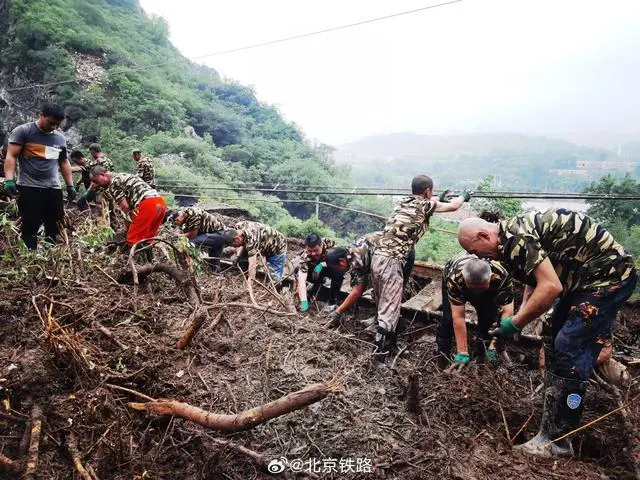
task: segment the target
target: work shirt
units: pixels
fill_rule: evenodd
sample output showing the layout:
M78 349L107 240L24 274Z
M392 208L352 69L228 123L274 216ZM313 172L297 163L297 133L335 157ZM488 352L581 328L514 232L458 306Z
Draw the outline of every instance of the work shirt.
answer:
M443 273L447 289L448 297L452 305L456 305L461 306L480 295L483 297L495 297L497 305L501 307L508 305L514 301L512 277L500 262L494 260L489 262L492 273L489 284L489 289L481 294L475 293L468 288L462 274L464 266L472 259L478 259L478 257L463 251L450 259L445 265Z
M184 217L182 225L182 230L185 232L197 232L198 235L202 234L225 230L225 226L218 216L196 207L187 207L179 213Z
M56 131L45 133L38 128L35 121L15 127L9 138L9 144L14 144L22 146L22 150L18 158L18 169L17 184L21 186L55 189L61 189L61 184L59 178L59 163L67 158L66 139L60 132Z
M105 188L106 193L112 197L118 204L125 199L130 209L134 209L145 198L159 197L160 195L151 187L136 175L124 173L113 173L111 182L109 186Z
M535 286L534 270L545 258L549 258L563 286L563 295L575 291L594 290L599 287L617 284L629 278L635 270L634 260L614 238L610 233L589 217L583 214L564 209L551 209L541 212L532 212L499 222L499 259L517 279L531 286Z
M306 249L303 251L300 257L300 271L307 274L311 268L313 268L319 264L326 261L326 252L335 246L335 241L328 238L324 238L321 243L322 247L322 254L318 260L313 259L306 251Z
M284 236L275 229L267 225L256 222L242 221L235 224L235 230L244 232L245 250L249 257L259 254L266 258L286 253L286 240Z
M378 245L382 236L382 232L376 232L374 233L366 234L355 241L347 248L347 260L350 266L349 271L351 281L350 282L352 287L358 285L366 285L370 277L372 259Z
M141 158L137 161L136 166L136 172L138 176L151 186L155 188L155 171L153 163L150 158L145 156L141 156Z
M379 244L375 254L390 257L394 257L403 261L419 239L424 235L429 225L429 221L438 203L421 196L412 195L404 198L397 204L392 214L386 222Z

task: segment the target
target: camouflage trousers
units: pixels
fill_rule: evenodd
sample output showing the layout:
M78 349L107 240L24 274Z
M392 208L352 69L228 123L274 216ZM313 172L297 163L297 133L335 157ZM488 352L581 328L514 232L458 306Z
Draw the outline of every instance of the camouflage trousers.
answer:
M597 359L604 345L611 340L613 323L620 308L631 295L636 285L637 276L634 270L631 277L622 282L588 291L572 292L556 301L552 313L543 326L543 340L550 357L546 359L547 367L552 373L565 378L588 380L596 364Z
M378 325L389 331L395 331L400 316L402 299L404 286L403 281L403 260L385 256L374 254L371 267L371 280L373 289L373 293L377 303L378 319Z

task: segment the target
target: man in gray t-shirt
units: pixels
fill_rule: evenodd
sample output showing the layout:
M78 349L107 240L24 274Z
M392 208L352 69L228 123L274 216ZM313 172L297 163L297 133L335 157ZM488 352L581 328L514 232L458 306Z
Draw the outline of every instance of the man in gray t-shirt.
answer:
M58 172L62 174L67 186L68 199L73 200L76 195L70 165L67 156L65 136L56 131L64 118L64 110L56 105L44 104L38 120L16 127L11 133L5 161L5 179L2 186L7 196L16 197L19 191L18 205L22 222L21 236L27 247L34 250L37 246L37 232L44 223L46 239L54 243L58 233L58 221L64 216L62 192ZM17 183L15 179L16 164L18 168Z

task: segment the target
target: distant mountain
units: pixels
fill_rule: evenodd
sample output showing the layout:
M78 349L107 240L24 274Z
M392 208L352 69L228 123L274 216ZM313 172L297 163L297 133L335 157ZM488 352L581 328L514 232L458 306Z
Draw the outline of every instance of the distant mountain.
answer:
M394 134L371 136L352 142L338 146L335 154L338 161L350 163L359 163L370 158L387 159L400 157L415 156L426 158L454 157L462 155L488 155L498 152L510 152L523 154L536 153L556 153L580 150L577 146L564 139L508 133L480 134L426 135L411 133L394 133Z
M493 176L497 188L508 190L526 189L534 190L579 191L608 172L615 175L636 172L636 165L630 155L620 157L615 150L572 143L566 139L510 133L477 134L425 135L410 133L395 133L386 135L371 136L337 147L335 157L338 162L349 165L359 184L374 186L406 186L412 176L423 173L431 175L437 184L455 187L474 188L486 176ZM632 152L633 143L625 151ZM635 146L640 153L640 142Z

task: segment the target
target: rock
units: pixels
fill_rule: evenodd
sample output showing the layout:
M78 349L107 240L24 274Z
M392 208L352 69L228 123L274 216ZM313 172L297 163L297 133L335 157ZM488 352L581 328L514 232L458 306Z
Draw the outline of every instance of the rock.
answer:
M189 136L194 137L192 138L202 139L195 131L194 127L189 125L188 125L184 127L184 133Z

